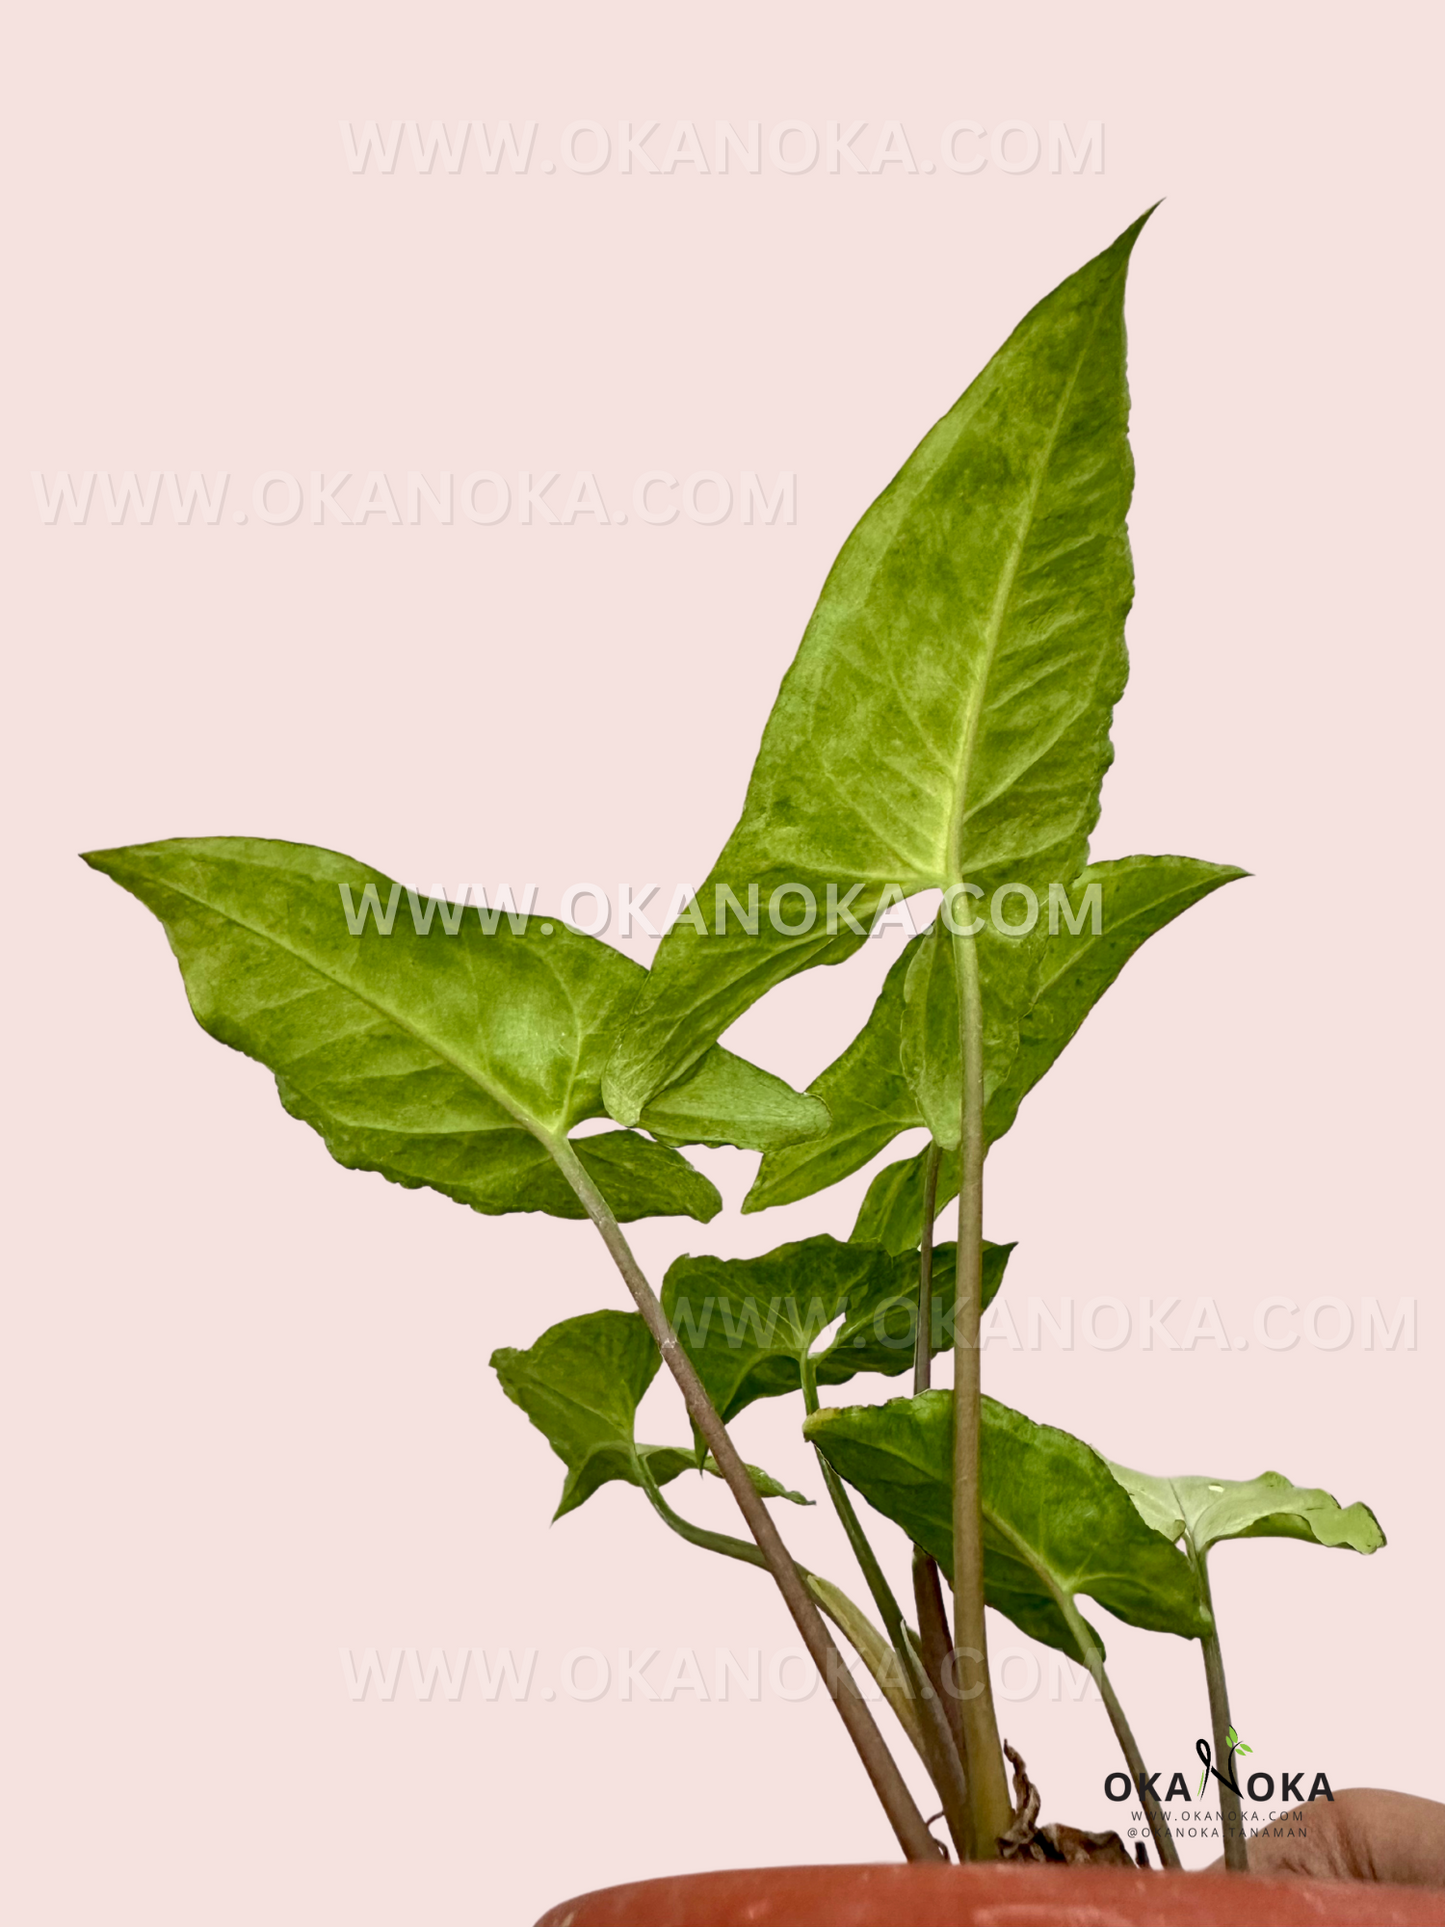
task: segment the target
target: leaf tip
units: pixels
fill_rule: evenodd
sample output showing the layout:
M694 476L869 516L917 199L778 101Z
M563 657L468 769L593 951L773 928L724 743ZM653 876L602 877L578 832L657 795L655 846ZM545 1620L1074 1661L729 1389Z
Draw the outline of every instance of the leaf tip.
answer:
M1367 1556L1385 1547L1388 1543L1387 1537L1372 1509L1362 1502L1356 1502L1367 1526L1362 1535L1362 1542L1357 1549Z
M1141 215L1123 231L1105 252L1109 254L1117 254L1127 261L1140 234L1153 215L1163 203L1163 196L1145 209Z

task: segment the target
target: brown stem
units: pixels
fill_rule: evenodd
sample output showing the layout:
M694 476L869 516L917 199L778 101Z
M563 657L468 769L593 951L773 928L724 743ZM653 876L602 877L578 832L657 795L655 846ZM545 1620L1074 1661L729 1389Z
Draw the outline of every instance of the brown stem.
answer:
M917 1544L913 1551L913 1581L923 1666L930 1685L943 1712L966 1789L967 1766L960 1701L955 1690L954 1653L937 1561ZM918 1308L915 1338L914 1385L915 1396L931 1389L933 1237L941 1151L937 1143L930 1143L924 1171L924 1196L920 1245ZM961 1854L974 1858L972 1815L968 1810L966 1821L967 1842L957 1842Z
M940 1574L935 1560L923 1548L915 1546L913 1557L913 1582L923 1662L931 1684L942 1704L960 1758L964 1758L964 1740L960 1702L956 1689L954 1656Z
M893 1647L852 1601L830 1582L802 1568L812 1598L852 1644L890 1706L924 1766L929 1768L929 1755L912 1680Z
M813 1600L844 1634L879 1687L926 1767L929 1761L911 1677L892 1646L840 1588L799 1565L798 1570ZM654 1509L671 1530L691 1544L767 1571L767 1562L756 1544L701 1527L677 1513L664 1497L652 1477L645 1453L638 1453L635 1462L642 1487Z
M984 1601L984 1564L980 1471L981 1398L979 1328L981 1314L983 1166L985 1152L982 996L975 939L960 933L953 940L960 1013L959 1037L962 1077L960 1176L956 1267L953 1504L955 1651L964 1679L961 1709L978 1857L996 1858L999 1839L1014 1821L989 1679Z
M862 1571L918 1707L924 1759L943 1805L944 1815L960 1859L966 1856L970 1830L964 1773L952 1739L943 1702L934 1691L913 1641L909 1636L898 1601L873 1550L842 1481L821 1451L815 1454L829 1496ZM803 1361L801 1376L805 1406L810 1415L819 1409L814 1362L810 1356Z
M1149 1790L1143 1757L1105 1668L1102 1655L1087 1624L1079 1613L1071 1597L1056 1593L1056 1600L1074 1636L1085 1663L1097 1686L1135 1786L1139 1793L1162 1865L1167 1869L1179 1870L1180 1862L1169 1823L1156 1796Z
M918 1311L915 1339L914 1390L916 1395L928 1390L931 1384L933 1240L941 1150L937 1144L931 1142L925 1164L923 1218L920 1247Z
M1185 1542L1197 1577L1201 1598L1209 1618L1211 1630L1201 1641L1206 1672L1216 1766L1220 1774L1219 1788L1226 1871L1248 1872L1249 1868L1240 1799L1237 1793L1224 1782L1223 1775L1230 1772L1228 1734L1231 1727L1226 1680L1207 1571L1207 1554L1196 1554L1189 1539Z
M1143 1758L1106 1672L1100 1663L1095 1676L1104 1703L1144 1807L1161 1862L1165 1868L1179 1870L1180 1863L1169 1823L1156 1796L1149 1789Z
M546 1145L604 1241L684 1399L689 1416L708 1447L739 1508L851 1738L907 1859L936 1861L939 1850L861 1694L704 1387L631 1250L609 1206L566 1140L549 1139Z

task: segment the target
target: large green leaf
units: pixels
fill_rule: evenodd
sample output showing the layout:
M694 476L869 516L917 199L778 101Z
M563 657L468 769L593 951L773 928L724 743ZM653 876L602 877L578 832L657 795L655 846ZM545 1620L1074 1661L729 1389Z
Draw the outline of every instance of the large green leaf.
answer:
M1128 1623L1190 1638L1208 1630L1187 1558L1146 1523L1098 1454L1074 1436L985 1398L982 1402L980 1478L985 1547L985 1598L1025 1632L1087 1663L1072 1621L1075 1595L1087 1595ZM875 1509L897 1522L952 1577L952 1496L953 1400L939 1390L883 1405L822 1409L805 1421L804 1434Z
M1011 1053L985 1040L985 1133L990 1144L1011 1128L1023 1098L1049 1069L1139 946L1192 905L1245 873L1233 867L1173 856L1135 856L1088 866L1070 886L1068 916L1059 908L1052 933L1045 912L1029 940L1036 954L1034 998L1017 1024L1017 1046ZM944 1047L957 1028L956 992L945 969L920 975L920 968L937 950L936 939L923 935L909 944L896 962L862 1032L808 1088L830 1111L831 1124L823 1136L767 1153L742 1209L750 1212L798 1199L852 1174L902 1131L929 1123L921 1097L926 1077L949 1080L935 1108L938 1123L952 1132L937 1141L957 1143L957 1052L938 1047L928 1054L933 1069L915 1063L912 1081L907 1073L906 995L911 976L920 995L942 996L944 1011L936 1022ZM922 1154L877 1176L853 1236L897 1249L919 1240L923 1194ZM956 1161L946 1157L940 1176L938 1208L956 1194Z
M641 1460L654 1484L660 1487L686 1470L698 1469L699 1456L689 1449L638 1444L634 1439L635 1412L659 1367L660 1355L639 1314L605 1310L565 1320L546 1331L529 1350L497 1349L489 1360L505 1391L542 1433L568 1469L555 1519L583 1504L601 1485L614 1479L642 1486ZM748 1471L759 1494L805 1504L810 1502L750 1465ZM717 1473L712 1460L704 1460L704 1469Z
M551 1150L583 1122L604 1115L599 1083L603 1063L646 978L641 967L598 940L538 917L497 918L490 934L475 913L445 918L354 859L300 845L252 839L177 840L89 854L85 860L140 898L164 924L198 1022L214 1037L271 1068L285 1109L317 1129L337 1161L411 1187L425 1185L485 1213L537 1209L568 1218L584 1215ZM760 1146L827 1125L825 1107L721 1049L655 1106L659 1134L674 1142L732 1142ZM623 1130L574 1139L574 1149L621 1219L680 1212L706 1220L721 1207L715 1188L671 1147ZM364 913L368 888L380 916Z
M1132 485L1123 314L1124 276L1142 220L1037 305L866 513L838 556L770 716L740 819L699 896L709 933L680 920L660 944L647 989L604 1075L608 1111L623 1124L638 1120L650 1096L677 1078L768 988L809 965L840 961L863 941L827 904L848 905L860 929L892 893L968 884L984 902L1002 885L1025 884L1040 898L1082 870L1110 750L1109 720L1127 673L1122 629L1133 591L1125 518ZM978 939L986 1005L998 1021L1027 1004L1027 948L988 927ZM755 885L760 914L785 884L811 888L820 912L811 929L782 930L764 913L753 936L732 921L717 935L718 886L746 904ZM793 898L778 917L803 923Z
M1172 1541L1183 1539L1201 1556L1221 1540L1264 1537L1287 1537L1370 1555L1387 1542L1371 1508L1358 1501L1344 1509L1323 1489L1299 1487L1272 1470L1248 1481L1213 1479L1198 1476L1158 1477L1107 1462L1147 1523Z
M748 1260L685 1255L674 1262L664 1279L663 1306L725 1423L756 1399L798 1392L810 1357L817 1385L837 1385L866 1370L896 1376L913 1364L918 1302L918 1252L897 1255L820 1235ZM956 1246L935 1247L932 1294L931 1351L940 1352L952 1348ZM997 1295L1012 1247L984 1244L983 1304ZM826 1345L819 1344L822 1334L841 1317L842 1323Z

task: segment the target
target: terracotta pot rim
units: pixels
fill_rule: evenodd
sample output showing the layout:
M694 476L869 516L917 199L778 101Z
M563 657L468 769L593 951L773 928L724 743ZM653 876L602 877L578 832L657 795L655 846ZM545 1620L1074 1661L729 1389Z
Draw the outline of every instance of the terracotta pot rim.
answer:
M1214 1869L1164 1873L1124 1868L1025 1864L923 1865L893 1862L813 1863L671 1875L593 1890L551 1908L535 1927L745 1927L898 1927L900 1905L922 1927L1110 1927L1304 1927L1445 1927L1445 1890L1264 1874L1237 1875Z

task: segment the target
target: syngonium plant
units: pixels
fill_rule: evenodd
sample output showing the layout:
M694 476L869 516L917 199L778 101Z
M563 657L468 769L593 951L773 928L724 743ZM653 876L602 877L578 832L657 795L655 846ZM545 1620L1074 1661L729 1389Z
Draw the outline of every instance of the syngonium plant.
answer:
M1125 522L1132 486L1122 298L1140 220L1035 307L868 510L840 551L769 718L739 820L711 872L644 969L597 938L528 913L426 900L352 859L301 845L242 838L181 839L92 853L86 860L140 898L164 923L195 1016L211 1035L271 1068L285 1109L317 1130L341 1164L440 1192L485 1214L528 1210L592 1220L636 1305L572 1318L492 1360L501 1382L567 1466L559 1518L611 1480L636 1486L665 1523L695 1545L766 1569L784 1597L908 1857L941 1853L826 1622L832 1621L876 1680L928 1771L959 1857L1079 1855L1105 1839L1035 1826L1039 1802L1017 1762L1012 1804L988 1676L985 1605L1086 1667L1097 1683L1166 1865L1178 1860L1082 1596L1130 1624L1202 1642L1218 1761L1235 1748L1205 1557L1220 1538L1283 1534L1368 1552L1384 1542L1372 1514L1268 1473L1254 1481L1149 1478L981 1394L979 1316L1003 1285L1010 1248L983 1239L986 1152L1142 942L1242 871L1176 855L1089 863L1134 582ZM656 1294L620 1227L650 1215L715 1216L720 1195L682 1153L691 1145L732 1145L763 1153L745 1213L799 1200L846 1179L918 1126L928 1144L874 1177L849 1240L818 1235L751 1259L679 1256ZM902 951L858 1037L801 1094L718 1041L765 992L811 966L843 963L899 902L941 892L934 921ZM741 1459L726 1428L753 1400L793 1395L882 1628L835 1585L792 1560L766 1502L807 1500ZM738 1539L689 1522L664 1493L689 1469L725 1480L750 1534ZM851 1486L912 1541L915 1627L893 1592L848 1494ZM661 1360L677 1381L692 1428L688 1443L640 1444L633 1420ZM879 1404L822 1404L823 1391L912 1370L912 1395ZM956 1240L934 1244L938 1215L957 1198ZM952 1351L952 1389L931 1387L932 1357ZM1235 1809L1226 1858L1245 1864Z

